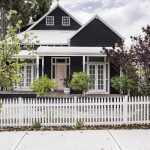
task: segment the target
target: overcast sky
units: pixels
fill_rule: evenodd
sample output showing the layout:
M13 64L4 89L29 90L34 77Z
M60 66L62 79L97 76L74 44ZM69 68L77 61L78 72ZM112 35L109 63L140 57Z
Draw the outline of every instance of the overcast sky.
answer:
M130 36L137 35L141 34L141 28L150 24L150 0L59 0L60 2L59 3L82 23L84 24L85 23L92 17L96 14L97 14L122 35L125 37L127 46L128 45L130 45ZM53 3L55 6L56 1L56 0L54 0L55 2Z

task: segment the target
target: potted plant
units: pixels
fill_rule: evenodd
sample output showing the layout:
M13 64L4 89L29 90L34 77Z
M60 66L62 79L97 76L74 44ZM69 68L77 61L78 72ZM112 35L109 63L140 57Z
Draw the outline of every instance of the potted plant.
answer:
M64 79L64 93L66 94L70 94L70 79Z

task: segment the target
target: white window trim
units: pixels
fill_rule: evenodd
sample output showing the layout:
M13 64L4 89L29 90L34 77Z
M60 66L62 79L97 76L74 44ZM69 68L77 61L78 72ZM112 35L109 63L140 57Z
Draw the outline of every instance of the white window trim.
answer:
M54 26L54 16L48 16L46 17L46 26ZM52 22L49 21L49 23L48 23L48 19L50 19ZM52 20L51 19L52 19Z
M89 76L89 65L93 65L98 66L99 65L103 65L104 69L104 89L102 90L94 89L96 90L92 89L94 90L90 90L86 93L89 94L97 94L95 93L109 94L110 92L110 66L109 62L106 61L106 57L104 57L104 62L89 62L89 57L91 56L87 57L87 62L84 63L87 65L87 73ZM108 66L108 73L107 71L108 75L108 78L106 79L106 63ZM106 91L106 80L108 81L108 91ZM95 73L97 77L98 72L97 74L97 69ZM100 56L96 56L94 57L98 57Z
M96 69L95 72L96 70L95 74L96 78L94 79L96 80L95 83L97 88L96 89L92 89L88 91L90 92L87 92L92 94L93 93L97 93L101 92L102 93L106 93L106 68L105 63L88 63L87 68L87 73L89 76L89 69L90 71L89 66L91 65L95 65ZM97 68L98 70L98 65L102 65L104 70L104 75L103 73L104 77L103 79L104 83L104 85L103 83L104 88L100 90L98 88L98 82L97 82L98 80L97 75L98 77L98 72Z
M68 16L62 16L62 26L70 26L70 17ZM64 24L64 19L69 19L67 25L66 22Z
M26 77L27 73L27 66L31 66L31 85L35 79L34 76L34 67L36 67L36 63L27 63L27 65L25 65L25 67L23 71L24 72L24 76L23 83L24 81L24 86L21 87L21 85L20 87L18 82L15 86L14 84L14 90L17 91L26 91L24 90L29 91L30 91L30 90L29 86L25 85L27 84L27 75Z
M62 64L69 65L69 77L70 75L70 57L52 57L51 60L51 79L56 81L56 75L55 78L54 80L53 75L53 71L55 71L55 76L56 74L56 67L57 63L57 59L65 59L65 63ZM53 59L55 59L55 63L53 63ZM53 66L55 66L55 70L53 70ZM67 64L67 59L69 59L69 61ZM60 62L59 64L61 64Z

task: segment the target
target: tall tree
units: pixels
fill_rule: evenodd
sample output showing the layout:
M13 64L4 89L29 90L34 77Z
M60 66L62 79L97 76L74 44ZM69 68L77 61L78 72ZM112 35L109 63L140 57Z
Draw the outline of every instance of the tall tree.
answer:
M110 49L104 48L104 52L107 56L109 61L110 61L110 63L114 64L116 70L121 71L124 75L128 76L128 78L132 79L137 80L137 75L136 73L137 69L135 65L136 64L132 62L134 61L133 58L134 58L133 55L134 55L133 53L131 54L129 50L128 50L124 47L124 43L121 43L117 46L120 48L117 48L113 49L115 48Z
M134 44L133 45L130 50L130 52L134 57L134 61L139 68L140 70L140 76L139 81L140 79L139 83L140 89L141 90L143 94L150 95L150 26L148 25L147 27L143 27L142 29L143 35L140 35L136 37L131 37Z
M10 1L6 0L1 0L0 5L0 19L1 17L0 22L0 39L1 41L4 37L6 33L7 19L6 18L7 10L10 9Z
M112 87L119 91L118 89L120 88L120 92L126 94L136 94L136 91L138 90L135 90L138 85L137 83L138 79L137 73L137 69L133 59L134 58L130 51L125 48L124 43L121 43L117 46L120 48L114 48L110 49L104 48L104 52L107 56L110 63L113 64L118 73L120 71L121 76L115 76L115 77L111 79L112 85Z
M52 0L1 0L0 5L0 10L2 18L1 17L0 25L1 29L0 31L1 35L1 39L5 37L4 36L6 33L6 27L8 23L6 18L7 14L8 11L12 9L12 10L16 10L18 13L17 15L13 16L12 17L10 21L12 22L10 23L14 25L16 24L18 20L22 20L22 27L26 26L28 24L31 17L33 18L33 21L35 21L45 14L50 8L51 4L52 4Z
M38 43L37 37L32 34L25 34L22 38L18 38L17 34L20 29L21 21L18 21L16 25L14 26L10 25L7 27L6 34L3 41L0 42L0 87L5 87L10 86L14 83L20 82L22 78L22 74L20 72L19 74L20 67L24 66L25 64L25 58L22 58L20 59L17 57L19 53L20 53L22 49L22 44L30 53L33 48L34 41L36 41ZM11 11L9 15L16 14L16 12L15 11Z
M109 61L115 65L117 69L118 68L121 68L124 75L128 77L126 78L132 79L138 88L138 90L139 94L148 95L150 95L150 26L148 25L149 26L145 27L142 28L143 34L136 37L131 37L133 44L129 50L127 50L122 46L121 45L119 49L108 49L104 48L104 53L107 54Z

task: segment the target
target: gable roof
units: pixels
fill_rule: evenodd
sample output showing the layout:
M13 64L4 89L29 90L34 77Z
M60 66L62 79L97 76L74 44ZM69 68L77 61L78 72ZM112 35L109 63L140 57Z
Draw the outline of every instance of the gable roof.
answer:
M32 29L34 27L40 22L47 16L57 8L58 8L58 7L62 10L69 16L74 20L81 26L83 25L73 16L61 6L58 4L56 6L51 9L43 16L38 20L31 26L27 29L27 31Z
M99 19L99 21L100 21L105 25L112 31L117 35L123 40L125 39L122 35L113 28L101 18L100 18L97 14L93 17L84 25L73 35L72 36L70 39L70 40L81 31L87 26L95 19Z

